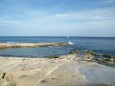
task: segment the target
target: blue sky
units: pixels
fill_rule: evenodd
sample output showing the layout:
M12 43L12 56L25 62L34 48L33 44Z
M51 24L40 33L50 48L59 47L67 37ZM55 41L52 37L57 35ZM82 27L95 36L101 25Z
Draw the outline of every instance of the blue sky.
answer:
M115 0L0 0L0 36L66 36L67 34L71 36L90 36L109 37L115 37Z

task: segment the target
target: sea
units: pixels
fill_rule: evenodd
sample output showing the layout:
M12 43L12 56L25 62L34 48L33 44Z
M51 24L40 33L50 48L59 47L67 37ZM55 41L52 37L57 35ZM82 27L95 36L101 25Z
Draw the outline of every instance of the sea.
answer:
M109 54L114 56L115 58L115 37L74 37L58 36L60 37L56 36L1 36L0 39L0 43L42 43L46 42L48 43L67 42L71 41L71 42L75 44L73 44L65 46L49 46L33 48L12 48L0 49L0 56L4 56L9 57L9 56L14 57L40 57L38 58L42 57L55 56L61 55L65 55L69 53L74 50L79 50L81 52L85 52L87 50L91 50L95 52L97 54Z

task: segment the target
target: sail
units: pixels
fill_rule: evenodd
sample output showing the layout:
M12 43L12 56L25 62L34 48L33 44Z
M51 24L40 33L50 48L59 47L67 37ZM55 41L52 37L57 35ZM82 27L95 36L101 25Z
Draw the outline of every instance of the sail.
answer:
M65 36L68 38L69 38L69 35Z

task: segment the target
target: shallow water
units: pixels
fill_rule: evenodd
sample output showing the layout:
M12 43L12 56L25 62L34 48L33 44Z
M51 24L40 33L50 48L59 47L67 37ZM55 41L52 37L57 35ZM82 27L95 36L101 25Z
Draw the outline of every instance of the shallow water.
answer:
M112 84L112 86L114 86L115 84L115 68L114 67L110 67L102 66L104 67L98 66L93 66L91 67L82 67L81 66L80 71L84 76L85 74L85 78L90 82L95 83L102 83L110 85Z

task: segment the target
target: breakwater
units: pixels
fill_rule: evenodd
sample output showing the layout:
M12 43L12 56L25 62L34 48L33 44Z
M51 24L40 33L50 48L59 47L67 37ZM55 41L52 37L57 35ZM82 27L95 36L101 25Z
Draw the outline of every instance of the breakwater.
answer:
M0 49L7 48L14 48L27 47L38 47L51 46L64 46L69 44L67 43L0 43Z

